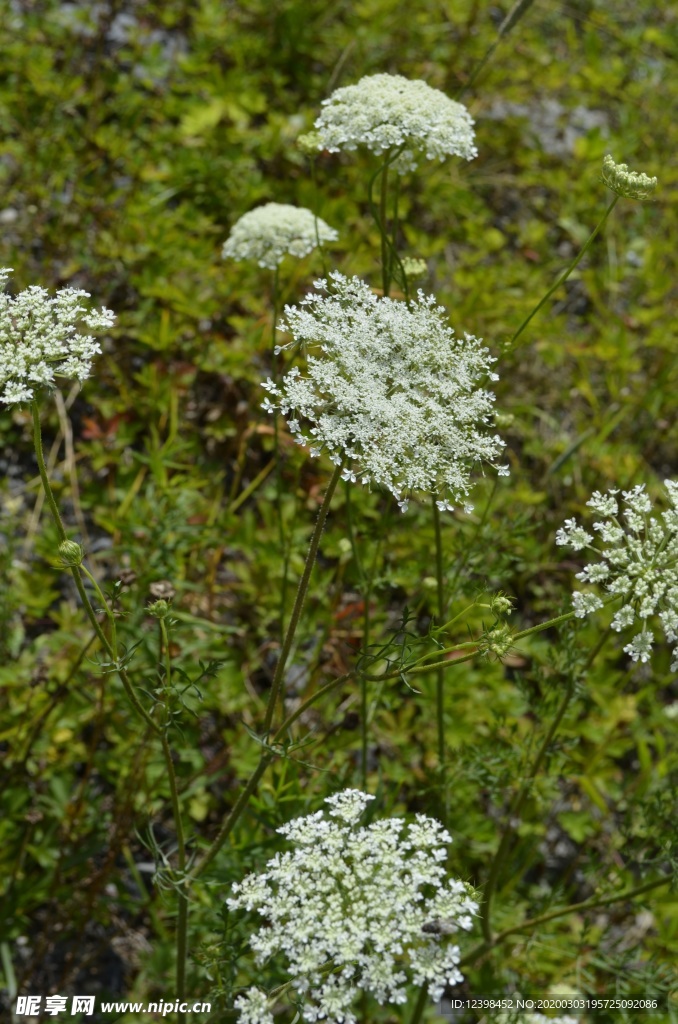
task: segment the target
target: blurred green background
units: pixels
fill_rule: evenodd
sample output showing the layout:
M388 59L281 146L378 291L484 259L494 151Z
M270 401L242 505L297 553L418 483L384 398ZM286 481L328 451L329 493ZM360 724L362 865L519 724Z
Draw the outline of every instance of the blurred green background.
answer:
M449 309L452 327L482 337L499 360L498 408L505 416L511 479L478 481L475 514L450 516L444 532L452 613L481 591L501 589L517 599L513 621L520 629L567 609L577 563L554 546L554 530L597 490L646 483L653 495L664 477L678 477L677 207L678 8L668 3L537 0L500 44L470 90L465 88L511 6L474 1L321 3L317 0L63 3L1 0L0 5L0 264L14 268L11 288L80 286L119 316L90 382L44 404L45 439L59 501L104 584L123 578L123 631L143 642L136 655L142 679L153 680L157 636L143 609L159 580L175 590L175 662L194 680L211 660L219 664L186 693L189 708L175 740L186 806L196 831L210 837L259 753L249 733L261 716L279 641L283 572L270 464L273 442L258 383L269 371L272 275L256 267L222 262L220 248L236 218L265 200L308 205L341 233L327 260L379 286L378 239L366 202L370 155L319 156L314 186L308 161L295 145L332 89L376 72L401 73L464 99L476 121L478 159L425 166L403 183L402 254L426 258L430 274L421 284ZM172 843L166 786L159 753L141 736L114 678L102 678L86 646L89 634L69 581L52 569L56 537L41 502L26 410L1 410L0 415L0 651L2 783L0 952L7 990L171 995L172 901L154 885L149 821L160 848ZM665 711L678 697L665 646L646 667L629 664L617 637L604 648L554 751L548 780L534 793L498 918L499 928L550 905L634 882L675 855L675 721ZM504 665L479 660L448 676L454 872L480 886L513 785L556 702L558 685L599 636L595 621L561 637L541 635ZM318 804L330 787L358 784L358 692L350 686L312 711L310 749L273 769L194 909L192 986L198 996L228 994L234 981L219 914L227 883L269 855L279 822ZM664 890L646 904L560 921L537 940L521 939L472 977L475 992L511 982L533 992L556 982L606 991L621 983L665 990L678 945L678 909ZM434 607L432 529L426 508L400 516L385 497L355 489L350 496L351 529L365 564L374 564L373 636L396 631L407 607L424 634ZM350 548L346 491L337 496L287 686L292 696L353 665L362 634L363 576ZM439 812L432 679L383 689L373 694L369 781L386 810ZM621 201L583 263L509 352L505 342L582 245L610 202L599 172L607 152L661 182L653 202ZM328 469L284 442L285 519L292 576L298 575ZM282 265L284 300L297 301L323 269L318 254ZM485 620L475 611L468 620L477 633Z

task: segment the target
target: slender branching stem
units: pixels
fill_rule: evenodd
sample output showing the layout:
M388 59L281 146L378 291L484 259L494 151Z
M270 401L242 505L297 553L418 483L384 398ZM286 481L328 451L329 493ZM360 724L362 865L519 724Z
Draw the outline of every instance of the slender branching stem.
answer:
M383 166L381 176L380 211L381 250L382 266L382 276L383 294L385 298L389 295L391 278L390 269L390 254L388 242L387 219L388 177L389 164L387 159Z
M86 613L101 645L115 667L131 704L137 713L156 734L162 729L151 717L141 704L125 670L118 664L118 654L104 632L84 586L79 566L73 565L69 567ZM60 542L66 540L67 536L51 486L44 458L40 421L39 404L34 400L31 404L33 423L33 436L37 462L46 500L55 523ZM104 599L104 605L108 618L112 618L112 613Z
M117 634L117 630L115 618L115 613L108 603L98 583L92 573L82 564L79 569L85 577L89 580L101 604L102 609L105 613L109 621L111 633L111 644L114 650L118 651Z
M483 891L484 900L481 913L481 921L484 938L488 942L492 942L491 916L493 896L501 873L513 842L514 830L514 822L518 821L534 780L537 776L550 749L551 745L576 690L576 681L573 675L568 680L555 715L545 735L530 769L510 806L505 827L496 853L493 859L487 883ZM583 671L587 672L610 634L608 629L602 635L590 653Z
M483 956L499 945L507 938L513 935L532 931L535 927L570 914L612 905L625 900L631 899L670 883L670 875L660 879L656 879L631 889L604 897L595 896L587 900L552 910L536 917L527 919L519 925L510 927L496 934L489 940L483 941L461 958L459 966L467 966L476 962Z
M275 751L266 749L262 755L258 764L239 796L231 811L224 821L217 835L205 853L196 863L187 876L187 885L201 875L212 862L230 835L256 789L261 778L276 755Z
M513 346L530 322L558 288L563 284L578 265L592 243L604 226L620 197L615 195L601 219L578 254L558 278L554 284L546 293L540 301L523 321L509 342L509 347Z
M444 579L441 518L435 495L432 495L432 508L435 542L435 554L437 597L437 606L436 611L438 625L443 622L445 614ZM445 767L444 695L444 669L439 666L437 670L436 687L436 706L438 759L443 789L446 792Z
M342 472L342 465L338 463L330 480L319 512L302 575L299 584L291 617L284 638L272 684L264 722L264 732L269 733L275 709L283 684L284 673L307 593L312 570L316 559L321 536L327 517L332 498Z
M70 565L70 570L87 615L103 648L118 673L128 698L134 709L152 731L160 736L169 782L173 816L177 838L180 885L184 884L186 856L183 827L179 804L176 777L171 753L164 726L159 725L148 713L138 699L128 675L119 663L114 614L95 579L84 566ZM33 437L37 462L45 497L56 527L60 542L66 540L67 536L49 478L44 458L40 420L39 404L34 400L31 404L33 424ZM186 939L187 933L187 899L185 891L179 893L177 940L177 995L182 1001L185 991ZM111 626L111 640L104 632L83 583L83 572L93 585ZM160 619L161 633L165 649L165 687L169 691L171 670L168 639L164 621ZM184 1016L179 1014L179 1024L183 1022Z
M472 88L481 72L490 60L502 39L509 33L514 26L532 5L535 0L516 0L497 30L497 36L474 69L469 79L457 95L457 100Z

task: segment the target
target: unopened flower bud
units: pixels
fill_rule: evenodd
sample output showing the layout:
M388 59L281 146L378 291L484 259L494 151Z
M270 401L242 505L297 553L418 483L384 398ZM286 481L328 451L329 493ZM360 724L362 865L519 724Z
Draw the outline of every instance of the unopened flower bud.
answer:
M313 130L309 132L301 135L297 139L297 145L304 154L310 156L316 155L323 147L321 138L319 132Z
M510 628L505 624L487 632L483 637L480 644L482 652L487 655L494 654L497 658L501 658L507 655L512 647L513 637Z
M58 550L60 558L61 564L65 566L81 566L84 556L83 548L76 542L70 540L66 540L59 544Z
M501 593L494 596L491 603L492 610L498 615L502 615L509 614L512 610L512 599Z
M609 153L604 159L603 163L602 180L606 186L621 197L640 200L641 201L649 199L656 189L658 182L657 177L650 177L644 173L630 172L627 164L616 164Z
M150 615L159 619L163 619L167 617L170 611L170 603L165 600L157 600L148 606L147 610Z
M413 257L404 257L402 260L402 267L405 275L408 281L412 281L424 277L428 271L428 267L426 261L422 259Z

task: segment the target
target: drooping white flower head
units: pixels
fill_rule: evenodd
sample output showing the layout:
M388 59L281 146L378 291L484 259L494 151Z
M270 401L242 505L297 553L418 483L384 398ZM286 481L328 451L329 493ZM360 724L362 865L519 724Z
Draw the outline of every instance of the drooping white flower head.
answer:
M338 233L307 209L286 204L268 203L246 213L234 224L222 250L222 258L230 258L237 261L248 260L256 261L260 267L276 269L287 253L300 259L309 254L319 243L337 241Z
M315 287L329 294L309 294L299 306L285 306L286 323L282 324L307 351L307 373L293 367L276 386L270 379L264 386L276 404L267 398L262 406L269 411L280 407L298 444L308 444L314 457L325 449L336 464L346 459L345 478L385 487L395 495L404 511L410 494L436 494L441 510L452 509L452 502L464 501L471 487L470 473L474 463L487 462L494 465L505 443L484 429L490 421L495 395L478 384L499 379L490 369L494 359L475 336L456 337L448 322L444 309L420 291L412 303L377 297L363 281L333 272L329 281L315 281ZM310 422L309 434L303 432L299 417ZM500 474L508 475L508 468L498 467Z
M602 584L609 593L623 597L624 603L612 619L612 628L619 632L630 627L638 620L643 626L624 649L634 661L646 662L650 659L654 635L648 628L648 619L657 614L667 641L675 644L678 640L678 481L664 480L670 508L661 513L661 520L652 515L653 505L642 484L622 493L621 502L615 489L603 494L595 492L587 505L604 518L592 524L604 546L595 546L593 535L587 533L571 518L556 534L556 544L572 546L576 551L586 548L598 554L600 560L587 564L576 578L588 584ZM573 601L576 616L582 617L602 607L602 600L593 592L574 592ZM678 643L673 652L672 671L678 670Z
M465 883L446 877L445 861L451 837L438 821L420 814L410 823L392 817L359 828L359 818L371 796L349 789L325 801L331 808L329 819L322 811L292 821L278 830L294 845L294 850L276 855L259 874L251 875L233 887L233 894L227 901L230 908L255 909L267 922L250 940L259 964L280 953L285 957L293 988L304 1003L303 1019L313 1022L325 1018L337 1024L354 1024L356 1019L352 1006L362 991L371 994L380 1003L402 1004L407 1000L406 984L427 985L432 1000L439 1000L446 985L456 985L463 979L458 969L460 950L446 939L455 933L470 930L478 908ZM269 1010L264 1005L259 1018L250 1009L262 994L250 992L238 1005L250 1015L240 1017L243 1024L267 1024Z
M602 179L605 185L621 197L634 199L642 201L649 199L656 189L658 182L657 177L650 177L642 172L630 172L626 163L616 164L609 153L604 159L603 164Z
M53 298L45 288L32 286L13 297L6 294L3 289L11 270L3 267L0 274L0 402L13 406L33 399L35 387L52 386L56 377L73 378L83 382L89 375L93 358L102 351L92 334L79 333L82 325L90 331L106 330L114 324L115 316L109 309L89 310L80 301L90 293L69 288L58 290Z
M414 169L421 158L443 160L452 154L469 160L478 155L474 142L473 120L465 106L419 80L412 81L399 75L377 74L363 78L355 84L337 89L323 104L323 109L315 124L318 148L336 152L343 150L354 150L361 145L378 155L390 150L405 146L394 165L400 173Z

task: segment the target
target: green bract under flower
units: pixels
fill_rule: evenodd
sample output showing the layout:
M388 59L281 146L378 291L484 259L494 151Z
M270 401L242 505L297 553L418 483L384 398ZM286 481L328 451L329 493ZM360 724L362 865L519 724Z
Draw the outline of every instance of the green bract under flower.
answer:
M285 204L268 203L245 214L235 223L222 250L222 256L238 261L247 260L256 261L260 267L276 269L287 253L299 259L309 254L319 243L337 241L338 233L307 209Z
M473 121L466 107L420 80L412 81L398 75L379 74L365 77L355 84L337 89L323 104L323 109L315 124L318 148L334 152L357 149L361 145L378 155L404 146L394 165L401 173L415 168L420 158L443 160L452 154L469 160L478 155L474 140Z
M35 387L54 385L55 377L74 378L82 382L89 376L93 359L102 350L91 334L80 333L81 325L93 332L109 329L116 318L108 309L89 311L80 300L89 297L89 292L68 288L58 291L52 298L46 289L34 285L13 297L2 292L11 269L0 269L0 390L0 402L10 406L32 400Z
M654 635L648 628L648 619L657 614L668 643L678 642L678 481L664 480L671 508L661 513L661 521L651 515L653 504L641 485L622 493L623 512L615 489L603 494L595 492L587 504L604 519L592 525L605 547L598 547L593 543L594 538L573 519L567 520L556 536L556 544L570 546L576 551L586 549L597 553L600 559L587 565L576 577L583 582L603 585L608 592L623 597L624 603L612 619L612 628L619 632L632 626L636 620L642 622L642 629L624 649L634 661L647 662L651 654ZM595 592L574 592L573 600L576 616L583 617L602 607L602 601ZM678 670L678 645L673 650L672 672Z
M471 468L484 461L494 465L505 443L484 429L491 421L495 396L478 383L499 378L490 370L494 360L479 339L466 334L459 339L450 328L444 310L422 292L410 303L377 297L363 281L336 273L314 285L329 295L309 294L299 306L285 307L286 328L307 353L307 373L293 367L277 385L270 379L264 386L274 400L265 399L263 406L268 412L280 407L298 444L309 444L313 457L326 450L335 463L347 462L343 478L385 487L395 495L404 510L410 495L437 494L440 510L453 509L453 502L464 502L471 488ZM310 422L310 432L304 433L299 418ZM500 474L508 475L508 467L497 467Z
M604 184L621 197L639 200L646 200L653 194L659 181L656 177L651 177L641 172L630 172L627 164L616 164L609 153L604 159L602 177Z
M227 900L229 907L256 910L267 922L250 940L259 964L280 953L286 958L293 988L304 1003L303 1018L311 1022L326 1019L337 1024L352 1024L357 1020L351 1006L364 991L381 1003L404 1004L407 999L406 984L427 985L432 1000L439 1000L447 984L456 985L463 979L458 969L460 950L448 941L449 935L471 929L477 906L464 882L447 878L445 864L450 836L439 822L420 814L410 823L394 818L375 822L362 828L357 824L371 796L348 789L324 801L330 806L329 819L322 811L295 820L277 830L295 845L293 851L275 855L261 873L251 875L233 887L233 896ZM237 1000L242 1024L270 1024L271 1016L262 992L252 988Z

